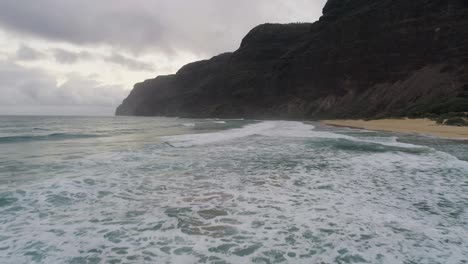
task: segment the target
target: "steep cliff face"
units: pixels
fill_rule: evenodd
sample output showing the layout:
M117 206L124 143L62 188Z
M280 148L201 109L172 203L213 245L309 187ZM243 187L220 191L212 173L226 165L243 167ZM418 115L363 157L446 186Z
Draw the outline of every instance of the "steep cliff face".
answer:
M125 115L244 118L351 118L417 115L429 113L468 112L468 0L329 0L319 21L312 24L267 24L256 27L244 38L240 47L237 51L220 55L206 61L196 62L185 66L173 75L160 77L137 84L129 96L117 110L116 115Z

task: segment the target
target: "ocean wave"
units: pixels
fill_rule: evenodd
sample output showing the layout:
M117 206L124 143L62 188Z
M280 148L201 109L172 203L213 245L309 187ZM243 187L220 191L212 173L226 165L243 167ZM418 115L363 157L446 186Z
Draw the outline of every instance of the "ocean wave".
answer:
M266 121L258 123L247 125L241 128L230 129L230 130L220 132L197 134L191 134L176 136L163 137L162 140L174 147L189 147L198 145L202 145L236 139L255 135L272 136L276 136L303 137L310 132L311 129L314 129L314 126L305 124L301 122L275 121Z
M39 141L60 140L77 139L94 138L101 137L101 135L91 134L81 134L61 133L51 133L53 134L43 135L30 135L12 136L0 137L0 144L11 143L17 143L26 142Z
M182 125L182 126L187 127L195 127L196 124L194 123L185 123L183 124Z
M171 146L176 147L188 147L222 142L256 135L268 137L287 138L302 138L319 139L318 143L343 150L354 151L384 152L391 151L398 151L417 154L429 151L431 148L412 144L398 142L398 137L355 137L343 134L324 131L316 131L314 126L303 122L285 121L265 121L259 123L247 125L241 128L237 128L219 132L209 133L180 135L163 137L162 140Z
M246 125L246 124L259 123L257 122L252 121L234 120L225 121L217 120L202 120L204 121L190 122L178 124L175 126L187 128L199 131L207 131L224 130L231 129L240 128Z
M395 142L394 144L390 144L383 142L379 142L364 140L362 140L334 139L336 140L331 140L321 141L320 143L324 145L329 146L332 148L342 150L356 152L373 152L377 153L388 152L401 152L414 154L418 154L427 152L431 151L431 148L414 145L415 146L407 145L400 145Z
M46 151L37 151L35 144L0 145L3 154L0 161L0 220L3 229L0 237L1 263L78 263L87 262L180 263L216 262L239 263L261 262L310 263L364 262L373 263L457 263L467 259L466 212L468 163L461 162L449 155L418 144L433 142L451 149L451 142L419 139L393 133L373 132L368 134L348 133L342 129L322 131L319 124L283 121L247 123L252 121L237 122L237 128L217 130L209 134L175 136L175 133L195 133L195 129L171 127L164 120L150 127L147 120L117 126L88 126L80 131L66 123L62 129L36 135L64 131L77 134L95 134L105 136L107 140L90 144L61 144L67 141L45 141L41 143ZM190 148L173 148L154 140L158 134L174 136L163 138L175 144L213 144ZM142 131L120 138L121 132L134 127ZM190 122L205 124L213 122L204 120L180 120L177 125ZM466 145L459 145L460 153L466 153ZM234 126L236 122L228 121L225 127ZM400 143L406 140L416 145Z

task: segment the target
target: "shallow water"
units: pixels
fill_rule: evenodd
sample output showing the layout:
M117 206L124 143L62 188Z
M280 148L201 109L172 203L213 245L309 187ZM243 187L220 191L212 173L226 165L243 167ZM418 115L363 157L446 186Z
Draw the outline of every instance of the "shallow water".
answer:
M466 263L468 256L468 142L417 136L328 127L315 123L275 121L258 122L237 120L198 120L159 118L123 118L0 117L0 263L311 263Z

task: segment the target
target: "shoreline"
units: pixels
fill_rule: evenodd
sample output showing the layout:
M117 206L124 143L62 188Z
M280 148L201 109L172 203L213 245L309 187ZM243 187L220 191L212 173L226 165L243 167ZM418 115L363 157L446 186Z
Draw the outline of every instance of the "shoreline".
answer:
M371 120L367 121L363 120L321 120L320 122L326 125L354 128L378 131L392 132L405 133L409 133L434 136L442 138L462 140L468 140L468 127L462 127L442 125L438 124L434 121L429 119L410 119L407 118L403 119L387 119Z

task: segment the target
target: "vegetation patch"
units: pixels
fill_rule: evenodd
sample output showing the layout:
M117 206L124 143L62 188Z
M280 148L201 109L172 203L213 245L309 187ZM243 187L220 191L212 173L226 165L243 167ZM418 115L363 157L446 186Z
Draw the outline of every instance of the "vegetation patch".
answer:
M468 113L464 112L452 112L454 113L449 113L437 116L432 116L432 118L430 118L440 124L452 126L468 126Z

